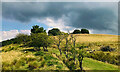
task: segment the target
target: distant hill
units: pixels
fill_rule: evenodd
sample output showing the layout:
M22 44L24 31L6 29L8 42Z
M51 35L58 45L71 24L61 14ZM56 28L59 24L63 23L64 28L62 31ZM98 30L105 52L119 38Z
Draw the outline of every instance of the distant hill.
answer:
M106 34L74 34L74 37L76 35L77 41L78 42L114 42L118 41L118 35L112 35Z

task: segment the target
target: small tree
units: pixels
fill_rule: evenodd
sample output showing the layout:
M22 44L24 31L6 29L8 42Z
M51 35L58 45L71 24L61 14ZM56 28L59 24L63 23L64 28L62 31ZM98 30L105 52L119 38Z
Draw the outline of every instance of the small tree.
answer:
M76 46L76 37L77 35L72 35L72 34L68 33L71 36L66 38L66 45L65 46L66 49L65 49L66 52L65 52L65 55L66 55L66 61L65 62L68 67L70 70L73 70L76 69L77 66L76 66L78 64L79 66L81 71L85 71L83 70L82 63L85 54L85 52L83 48L86 48L87 46L84 45L81 45L81 46L77 44ZM68 50L68 46L70 45L72 47L70 47L71 48L71 50ZM76 60L78 59L79 65ZM79 48L79 50L76 50L76 48ZM69 57L68 57L68 52L69 52ZM70 53L72 53L70 54ZM76 59L76 58L78 58Z
M55 37L54 38L54 44L56 44L59 50L60 54L61 55L62 55L61 48L60 47L61 43L63 40L64 38L65 40L66 35L62 34L59 35Z
M39 33L37 34L32 34L31 37L32 41L31 41L30 45L33 46L39 50L40 50L40 47L43 47L44 51L49 51L47 49L47 45L48 47L51 43L49 36L45 33ZM46 49L45 50L45 48L46 48Z
M42 33L46 33L46 29L45 31L43 27L40 27L37 25L33 26L32 25L31 34Z
M58 28L54 28L48 31L48 33L49 37L50 35L54 36L62 34L61 33L61 32Z
M82 62L85 54L85 50L84 52L83 48L87 47L83 45L81 47L80 45L78 52L78 56L79 66L82 72L83 70L82 64L84 64Z
M74 30L72 34L80 34L81 32L82 31L75 29L77 30Z
M89 30L85 29L81 29L81 33L84 34L89 34Z
M68 67L71 71L72 70L76 69L76 35L73 35L69 33L69 32L68 30L68 35L65 40L66 44L65 45L65 52L66 58L65 63ZM69 48L71 49L68 49Z

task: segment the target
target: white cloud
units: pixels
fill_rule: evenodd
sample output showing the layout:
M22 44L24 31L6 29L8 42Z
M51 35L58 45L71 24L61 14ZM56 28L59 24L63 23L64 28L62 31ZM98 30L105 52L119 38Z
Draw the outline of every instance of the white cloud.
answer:
M29 34L31 33L30 30L20 30L20 33L31 35Z
M52 18L48 17L44 19L40 19L36 21L44 24L48 26L47 33L48 31L49 30L53 28L58 28L62 31L66 32L68 30L73 28L69 26L67 26L65 25L64 18L63 19L64 15L63 17L57 20L55 20Z
M0 42L8 39L14 38L17 34L21 33L26 34L30 34L30 30L19 30L21 31L15 30L11 30L9 31L0 31Z
M48 26L47 32L53 28L58 28L62 31L68 33L68 30L71 34L75 29L79 29L79 30L83 28L75 28L71 26L66 26L66 23L63 21L65 20L64 15L63 17L57 20L53 20L55 19L49 17L48 19L48 17L44 19L40 19L36 21L44 24ZM90 34L93 34L94 30L91 29L89 30Z
M13 38L19 33L18 30L11 30L9 31L0 31L0 32L2 35L2 41L5 40Z

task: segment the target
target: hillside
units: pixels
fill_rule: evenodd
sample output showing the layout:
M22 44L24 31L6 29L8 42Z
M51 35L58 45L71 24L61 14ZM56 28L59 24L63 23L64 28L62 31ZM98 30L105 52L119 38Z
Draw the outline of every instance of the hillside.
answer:
M68 66L64 63L63 58L65 57L63 52L62 51L63 55L62 57L60 56L58 48L51 46L52 47L48 47L48 52L43 51L42 47L40 51L35 51L33 48L35 47L27 47L23 45L25 44L12 44L10 45L4 46L0 48L1 52L2 51L1 55L2 53L2 64L3 70L69 70ZM100 49L101 46L108 46L108 44L111 48L115 48L115 51L109 52L102 52L105 53L110 53L112 55L118 55L118 36L116 35L97 34L77 34L73 36L76 36L76 42L81 45L82 44L83 44L89 47L84 49L87 50L95 50L95 53L100 52L101 52ZM86 56L83 60L83 69L86 70L117 70L118 68L118 66L114 64L110 64L106 62L99 61ZM61 45L64 45L64 41L63 44ZM78 67L76 70L79 69Z
M77 37L77 42L81 42L85 43L86 42L91 42L89 43L94 42L117 42L118 40L118 35L114 35L102 34L75 34Z

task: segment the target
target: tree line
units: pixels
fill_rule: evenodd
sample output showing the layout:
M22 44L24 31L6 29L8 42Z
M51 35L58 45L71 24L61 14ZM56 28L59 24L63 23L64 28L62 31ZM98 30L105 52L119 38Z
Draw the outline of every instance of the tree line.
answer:
M24 42L31 41L29 40L30 38L29 37L31 36L32 38L36 35L34 34L42 33L47 35L46 30L42 27L37 26L39 25L36 25L32 26L31 32L30 36L28 35L24 34L20 34L16 35L16 37L9 40L6 40L1 42L2 46L8 45L13 43L13 44L17 43L21 43L23 41ZM61 32L58 28L54 28L48 31L48 36L55 36L63 34L67 34L69 33ZM89 30L85 29L80 29L82 30L76 29L71 33L69 34L89 34ZM25 38L25 40L22 40L22 38ZM28 39L27 40L27 38L28 38Z
M54 28L50 30L49 29L48 34L50 36L54 36L62 34L60 33L64 33L65 32L61 32L58 28ZM70 34L89 34L89 30L85 29L80 29L82 30L76 29Z

